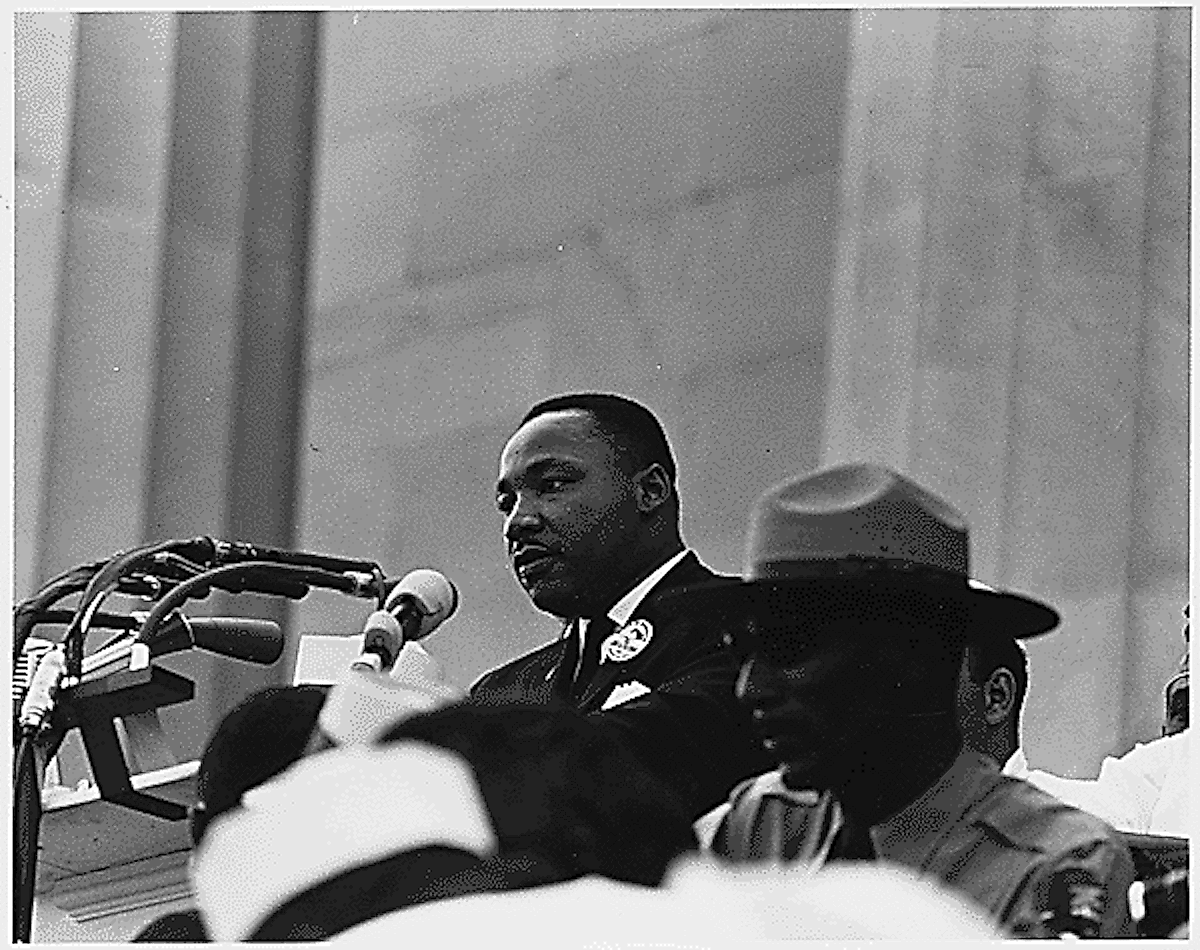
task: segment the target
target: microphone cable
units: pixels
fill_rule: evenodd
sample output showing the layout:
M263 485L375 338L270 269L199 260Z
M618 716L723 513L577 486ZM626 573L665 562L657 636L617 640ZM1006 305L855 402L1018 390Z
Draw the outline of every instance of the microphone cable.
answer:
M353 596L374 595L374 580L364 588L362 582L353 577L317 568L287 565L264 561L248 561L215 568L199 574L177 585L156 603L143 622L136 639L144 643L167 616L178 608L197 591L206 590L214 586L233 592L253 592L286 596L297 599L305 596L310 585L336 590ZM241 584L222 584L217 582L240 577ZM259 575L261 587L250 586L255 573ZM261 579L269 576L276 583L269 588Z

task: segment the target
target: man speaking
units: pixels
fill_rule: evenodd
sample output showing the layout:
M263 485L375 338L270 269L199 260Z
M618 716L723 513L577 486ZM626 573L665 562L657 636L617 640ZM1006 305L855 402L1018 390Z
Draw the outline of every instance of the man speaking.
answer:
M686 597L663 603L666 592L717 578L682 542L675 462L662 427L651 412L634 401L612 394L587 393L559 396L534 405L501 452L496 500L504 519L504 536L512 570L536 607L565 621L559 639L484 675L470 690L473 701L488 703L564 704L587 714L597 726L613 729L681 798L694 816L718 803L739 780L762 769L765 755L753 740L746 713L737 706L733 691L740 660L731 647L731 624L711 609L703 614L689 611Z

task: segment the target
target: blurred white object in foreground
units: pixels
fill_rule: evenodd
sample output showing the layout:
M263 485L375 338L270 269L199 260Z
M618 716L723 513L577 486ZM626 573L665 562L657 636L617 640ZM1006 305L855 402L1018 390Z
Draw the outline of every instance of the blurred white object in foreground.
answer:
M347 669L343 671L331 690L319 716L318 724L321 732L339 745L369 743L383 735L390 727L404 718L458 701L466 694L445 682L437 662L418 643L406 643L398 655L396 663L389 674Z
M305 757L277 777L245 793L242 807L215 818L193 858L192 878L204 922L215 942L245 941L272 912L304 890L348 870L415 848L439 843L485 857L496 851L495 836L471 769L457 754L420 743L400 743L381 747L355 745Z
M334 938L332 942L366 947L401 940L413 946L495 945L510 938L522 946L537 945L542 934L553 946L587 948L719 946L739 947L756 940L961 940L1000 939L985 915L960 898L900 868L878 864L853 863L829 866L813 876L803 869L720 865L700 857L679 862L659 890L593 877L521 891L466 896L404 909L359 925Z

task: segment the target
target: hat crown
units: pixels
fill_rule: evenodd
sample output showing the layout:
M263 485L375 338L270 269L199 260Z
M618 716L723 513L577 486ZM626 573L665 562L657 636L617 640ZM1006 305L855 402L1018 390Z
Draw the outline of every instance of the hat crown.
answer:
M823 470L777 484L760 498L752 512L746 552L745 579L754 580L776 576L773 566L793 562L830 562L854 560L899 561L969 577L969 540L965 518L955 508L914 482L885 467L866 463L852 463Z

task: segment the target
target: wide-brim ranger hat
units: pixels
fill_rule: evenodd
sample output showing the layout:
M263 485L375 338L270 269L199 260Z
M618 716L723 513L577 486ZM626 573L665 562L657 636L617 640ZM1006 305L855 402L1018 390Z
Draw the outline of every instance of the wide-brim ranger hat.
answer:
M774 605L792 611L810 601L814 612L834 600L902 604L899 592L918 591L927 598L958 606L969 635L1001 635L1021 640L1051 631L1061 621L1055 609L1028 596L989 587L970 576L968 527L965 518L951 505L901 474L879 465L852 462L783 481L760 496L751 510L743 577L701 585L679 592L702 602L743 608L751 604L769 609Z

